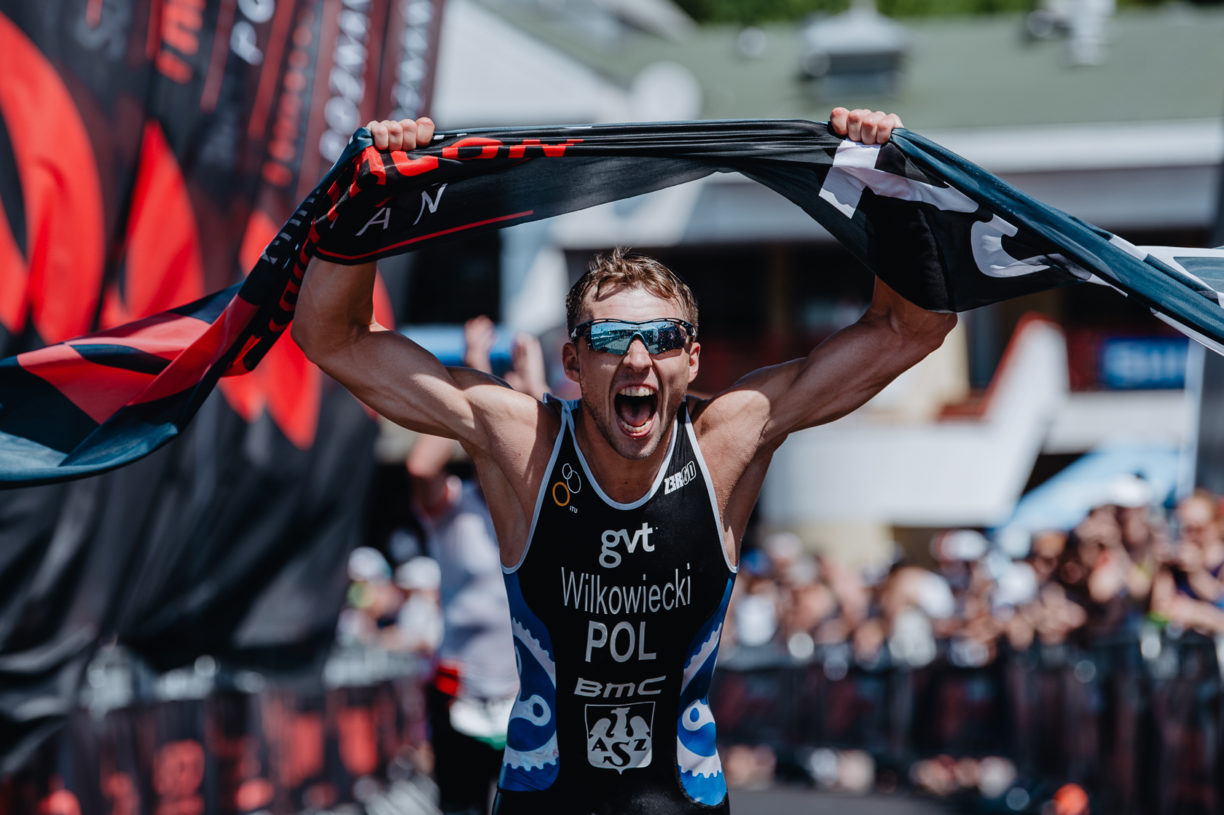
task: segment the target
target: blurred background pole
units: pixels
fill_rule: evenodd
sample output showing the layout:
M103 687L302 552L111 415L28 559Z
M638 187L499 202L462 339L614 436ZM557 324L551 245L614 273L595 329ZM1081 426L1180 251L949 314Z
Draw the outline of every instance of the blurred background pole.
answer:
M1188 400L1197 414L1191 427L1195 428L1191 442L1193 453L1193 482L1184 477L1180 492L1184 494L1194 487L1204 487L1218 493L1224 493L1224 356L1213 353L1192 342L1187 362L1187 386ZM1217 197L1215 222L1208 236L1208 246L1224 246L1224 160L1217 176Z

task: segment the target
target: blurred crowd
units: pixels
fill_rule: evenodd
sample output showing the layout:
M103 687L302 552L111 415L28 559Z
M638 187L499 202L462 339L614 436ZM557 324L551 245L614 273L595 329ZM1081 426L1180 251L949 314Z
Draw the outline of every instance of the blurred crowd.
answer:
M852 569L831 554L812 553L793 533L775 533L744 554L722 642L723 653L775 651L803 660L822 646L848 644L855 664L917 667L940 657L959 667L989 665L1003 649L1022 652L1037 643L1088 645L1121 637L1134 638L1143 624L1210 635L1224 632L1224 544L1219 497L1200 489L1168 510L1156 502L1150 485L1136 476L1124 476L1110 485L1103 500L1070 530L1047 529L1034 534L1023 556L1011 556L979 530L948 530L933 536L926 558L900 553L885 570Z
M1129 803L1142 799L1136 787L1112 789L1103 768L1165 768L1142 784L1182 799L1189 789L1207 789L1194 774L1211 764L1212 703L1178 705L1177 698L1214 699L1220 683L1215 659L1205 674L1176 669L1189 684L1157 682L1133 667L1137 658L1150 662L1165 642L1214 654L1224 627L1224 531L1220 496L1199 489L1166 508L1143 479L1126 475L1109 484L1101 499L1070 529L1045 529L1029 536L1023 553L1009 554L998 541L978 530L947 530L933 536L927 552L900 554L883 570L855 569L830 554L814 553L791 533L770 534L743 556L719 656L749 672L774 660L819 664L817 681L799 685L798 694L818 695L820 712L802 738L819 745L801 760L807 781L851 793L899 786L931 794L994 801L1009 810L1086 814L1093 795ZM766 745L749 738L721 749L729 780L741 786L769 783L780 774L786 738ZM1168 756L1158 759L1128 736L1146 731ZM885 768L880 759L902 759L903 768ZM840 710L858 721L839 729Z
M393 568L386 554L372 547L358 547L350 556L348 566L350 584L345 607L339 619L337 637L342 646L366 646L418 655L429 660L441 641L443 625L440 600L441 570L436 560L412 548L415 535L400 531L411 540L399 543L415 553Z

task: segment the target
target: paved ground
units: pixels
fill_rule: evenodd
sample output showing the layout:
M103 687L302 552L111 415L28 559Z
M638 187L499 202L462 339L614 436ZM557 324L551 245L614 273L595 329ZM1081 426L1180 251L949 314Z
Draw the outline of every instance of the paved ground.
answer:
M932 801L899 795L892 796L874 795L848 795L813 791L797 787L778 787L766 790L754 790L736 789L731 792L732 815L949 815L957 811L949 806Z
M910 797L903 794L891 795L874 794L867 795L820 792L800 786L780 785L765 790L731 789L731 815L962 815L963 811L946 803ZM436 803L436 790L427 779L418 778L415 783L394 783L390 788L365 801L361 812L370 815L440 815Z

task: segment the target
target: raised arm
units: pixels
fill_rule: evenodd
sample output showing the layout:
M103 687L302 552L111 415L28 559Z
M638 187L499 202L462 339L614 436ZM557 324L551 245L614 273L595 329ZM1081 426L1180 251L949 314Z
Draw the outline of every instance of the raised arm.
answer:
M338 266L314 258L307 270L297 306L291 335L308 357L381 415L413 430L459 440L475 455L490 451L490 424L520 421L535 425L535 403L486 373L465 369L447 369L430 353L402 335L376 323L373 315L372 298L375 278L375 265ZM368 125L376 148L383 151L410 150L432 138L434 125L427 119L396 122L372 122Z
M769 400L767 418L761 429L763 442L766 446L779 443L790 433L837 419L855 410L878 393L895 378L939 347L957 320L956 315L931 312L913 305L877 278L869 307L856 323L840 331L818 346L804 359L760 371L744 380L741 385L758 391Z
M790 433L837 419L858 408L900 374L938 347L956 323L956 315L931 312L910 303L877 278L871 303L859 320L814 348L807 357L756 371L700 407L697 424L703 447L711 447L705 458L720 461L718 481L725 486L730 525L735 526L738 515L749 512L772 453ZM830 125L835 133L869 143L885 144L901 121L896 115L837 107L830 115ZM741 500L732 501L732 487Z
M314 259L306 271L292 328L292 337L310 359L378 413L410 429L459 440L482 447L479 429L463 386L475 384L473 376L456 375L421 346L374 320L372 305L375 265L340 266ZM461 385L460 378L469 380Z

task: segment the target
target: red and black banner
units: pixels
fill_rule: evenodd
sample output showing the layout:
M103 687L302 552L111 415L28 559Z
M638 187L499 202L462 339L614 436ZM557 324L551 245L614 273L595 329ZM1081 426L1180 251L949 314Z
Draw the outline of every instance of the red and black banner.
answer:
M101 438L119 425L140 428L151 452L163 425L165 396L180 397L186 386L195 422L178 441L121 471L60 484L5 490L0 504L0 771L18 766L43 737L60 727L74 704L82 670L99 641L118 639L158 668L182 664L204 653L271 670L316 665L329 644L344 590L344 560L360 529L375 426L364 409L311 366L287 336L261 346L262 365L251 375L192 390L178 375L173 351L203 337L216 351L225 345L242 304L208 295L236 287L344 148L352 131L369 118L427 113L443 2L434 0L0 0L0 358L0 409L13 423L6 440L89 435L122 408L115 393L157 380L145 403L93 438L95 453L128 443L130 437ZM29 467L49 450L21 441L15 459ZM27 410L25 396L50 394L62 411ZM50 362L34 377L17 362L32 354ZM68 339L101 332L102 340L59 345Z

